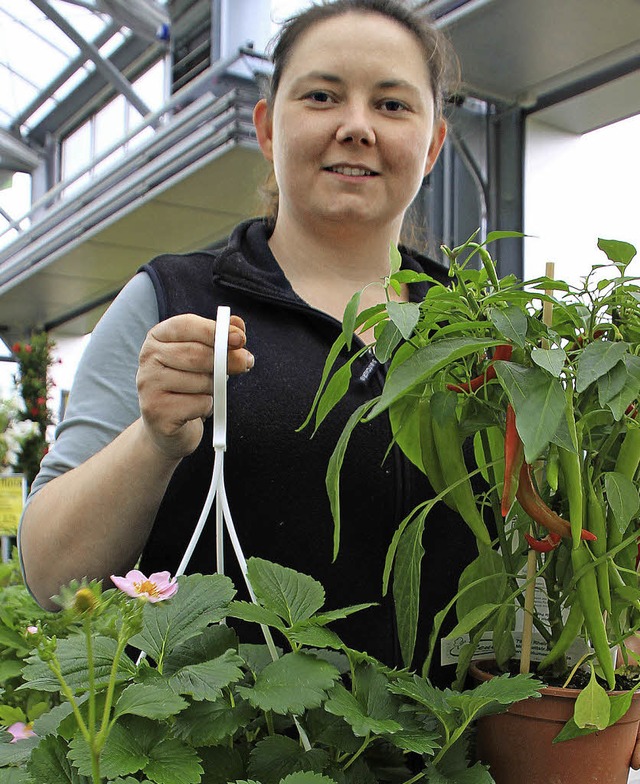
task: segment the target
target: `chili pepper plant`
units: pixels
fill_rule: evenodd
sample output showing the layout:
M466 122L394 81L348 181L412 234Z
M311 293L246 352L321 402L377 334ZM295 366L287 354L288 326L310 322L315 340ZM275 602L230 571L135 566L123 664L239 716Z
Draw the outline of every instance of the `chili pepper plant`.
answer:
M428 674L442 624L449 612L458 614L451 637L468 639L458 658L457 684L461 684L479 644L490 634L497 666L505 671L516 654L516 618L532 619L532 637L542 651L536 672L559 684L567 683L574 669L566 657L576 642L584 641L584 653L574 667L593 671L586 693L593 708L573 734L611 724L619 713L603 692L617 687L616 652L620 647L625 665L637 664L623 643L640 627L640 592L638 584L640 425L637 414L640 385L640 281L627 270L636 250L625 241L599 240L602 258L577 285L548 276L522 282L512 275L502 277L486 246L495 240L521 235L494 231L483 244L472 238L459 247L442 249L449 268L449 285L401 267L401 255L392 247L390 275L381 283L388 291L419 280L430 284L422 303L391 301L358 314L359 293L345 310L342 333L330 353L310 417L317 428L349 383L351 359L370 348L388 369L382 393L355 410L340 439L328 468L327 485L334 515L336 553L340 539L339 473L350 435L359 422L389 415L394 441L427 476L434 492L399 525L390 544L382 583L386 592L393 584L403 655L410 662L416 641L421 565L430 523L442 502L454 508L476 537L477 556L460 577L458 594L437 617L423 674ZM353 334L374 327L375 340L372 348L353 340ZM474 460L465 459L468 448L472 443Z
M190 575L172 579L167 571L147 576L136 570L112 579L118 589L103 590L97 582L73 583L56 597L69 628L68 634L51 635L41 621L33 620L24 630L24 642L31 652L22 671L25 688L46 694L54 707L41 713L29 727L12 725L0 737L0 781L18 784L222 784L251 781L261 784L358 784L362 782L416 782L426 780L488 784L493 780L482 764L466 764L466 730L476 715L503 712L514 697L512 679L501 678L470 692L437 691L420 675L390 669L369 656L346 647L328 625L370 605L325 610L323 587L315 579L274 563L255 558L248 561L248 574L257 602L234 600L235 588L225 575ZM278 646L242 642L231 626L233 617L269 628ZM541 684L530 676L521 676L515 689L519 698L537 695Z

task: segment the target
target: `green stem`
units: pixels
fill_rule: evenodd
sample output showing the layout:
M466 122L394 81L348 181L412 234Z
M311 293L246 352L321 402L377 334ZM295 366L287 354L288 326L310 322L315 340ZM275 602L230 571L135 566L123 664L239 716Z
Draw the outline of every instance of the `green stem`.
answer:
M271 711L265 711L265 718L268 734L272 737L275 733L273 721L273 717Z
M49 660L47 665L58 681L60 685L62 693L71 706L79 728L87 744L90 744L90 736L89 731L80 712L73 693L62 675L57 661Z
M106 741L111 728L109 721L115 689L117 672L120 660L125 649L128 640L122 637L122 631L119 637L116 651L110 672L102 718L100 729L96 738L96 746L101 751Z
M348 761L343 768L343 771L345 771L363 754L370 742L370 735L368 732L361 746L352 756Z
M88 729L90 738L89 743L92 765L92 775L95 782L100 782L100 750L97 745L96 726L96 701L95 678L95 667L92 634L91 621L88 612L83 620L83 625L86 639L87 657L88 681Z

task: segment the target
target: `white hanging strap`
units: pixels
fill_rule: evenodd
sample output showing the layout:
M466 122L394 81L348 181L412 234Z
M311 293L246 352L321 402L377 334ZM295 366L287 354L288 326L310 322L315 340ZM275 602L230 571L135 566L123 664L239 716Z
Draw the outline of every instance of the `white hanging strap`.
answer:
M217 310L214 344L213 391L213 438L214 460L212 479L203 508L187 548L178 568L176 576L184 573L195 549L210 513L215 497L216 503L216 558L217 572L224 575L224 531L225 525L252 602L257 603L257 599L249 580L247 565L232 518L227 498L224 480L224 455L227 445L227 370L228 338L230 323L230 307L220 305ZM279 658L269 627L261 624L264 639L273 661ZM311 747L307 735L295 715L294 721L298 730L303 748L308 751Z

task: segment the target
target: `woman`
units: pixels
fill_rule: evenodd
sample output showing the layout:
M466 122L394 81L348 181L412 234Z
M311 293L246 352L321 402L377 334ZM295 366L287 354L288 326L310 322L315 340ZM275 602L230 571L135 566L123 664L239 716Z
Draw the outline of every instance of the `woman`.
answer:
M256 104L253 119L262 153L273 165L278 194L276 215L239 225L222 251L158 257L129 283L97 327L79 368L66 419L36 481L21 527L21 551L27 583L44 607L62 583L84 575L105 579L130 569L140 557L143 572L176 568L196 522L211 476L212 349L216 306L228 304L236 317L229 339L228 448L224 471L231 510L246 554L268 558L313 575L327 587L327 607L378 600L382 606L356 615L345 629L346 640L391 664L400 664L393 629L393 607L379 596L384 555L396 524L430 491L424 477L395 451L385 459L391 433L382 418L356 430L342 474L343 538L339 558L331 563L332 522L323 482L328 459L350 411L381 388L385 372L370 354L355 364L351 391L314 436L296 430L309 410L329 348L339 333L343 310L355 291L388 274L389 243L397 243L404 214L436 160L447 132L442 115L442 64L439 37L394 0L339 0L305 10L286 24L274 52L274 70L270 95ZM425 633L433 615L452 595L465 558L466 528L445 509L430 529L425 570ZM212 526L208 526L191 563L191 571L212 571L215 561ZM369 286L362 295L362 309L385 300L381 286ZM404 266L442 275L431 261L404 256ZM421 299L425 290L415 285L401 292L400 299Z

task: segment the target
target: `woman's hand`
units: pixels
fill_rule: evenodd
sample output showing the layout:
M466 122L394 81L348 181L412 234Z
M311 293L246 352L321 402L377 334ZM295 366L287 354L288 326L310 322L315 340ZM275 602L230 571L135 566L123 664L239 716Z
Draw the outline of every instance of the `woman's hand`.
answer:
M140 353L137 386L142 419L147 433L157 449L169 459L179 459L193 452L201 441L204 419L211 414L213 406L212 383L215 322L193 314L174 316L158 324L149 331ZM232 315L228 345L228 374L244 373L253 366L253 357L244 347L246 340L244 320Z

